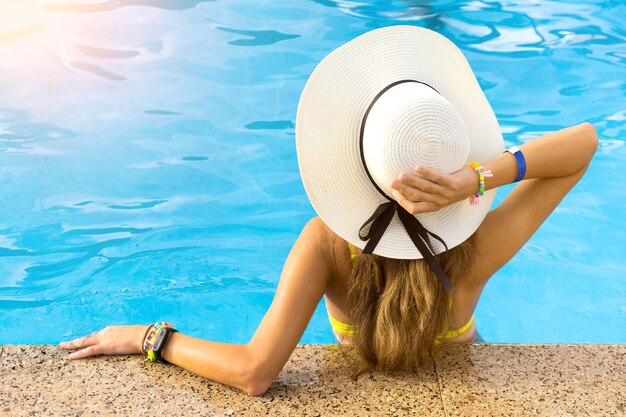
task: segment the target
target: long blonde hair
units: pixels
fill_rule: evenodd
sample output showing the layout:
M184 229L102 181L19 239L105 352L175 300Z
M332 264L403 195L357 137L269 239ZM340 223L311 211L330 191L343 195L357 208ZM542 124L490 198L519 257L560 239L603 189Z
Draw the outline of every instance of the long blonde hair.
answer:
M388 371L414 370L423 365L426 357L432 353L432 349L438 334L445 334L451 325L449 313L452 293L446 291L424 260L402 260L386 258L375 255L359 254L355 259L349 283L348 299L351 313L351 322L359 328L353 340L359 359L354 376L373 369ZM456 278L465 273L471 264L472 242L471 238L463 243L434 257L457 287L460 283Z

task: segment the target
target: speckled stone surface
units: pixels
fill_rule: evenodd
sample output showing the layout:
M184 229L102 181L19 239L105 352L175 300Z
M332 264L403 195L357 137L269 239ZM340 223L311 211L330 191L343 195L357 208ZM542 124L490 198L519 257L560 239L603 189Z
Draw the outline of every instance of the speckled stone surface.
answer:
M51 345L0 345L0 416L106 416L110 415L219 416L515 416L535 415L556 416L626 416L626 345L533 345L455 344L443 347L420 373L389 375L378 373L366 374L353 381L350 376L349 347L334 345L300 345L267 393L260 397L251 397L239 391L194 375L181 368L148 362L139 356L98 357L75 361L66 360L67 352Z
M349 349L336 345L307 345L298 347L277 379L262 397L252 397L242 392L197 376L179 367L148 362L139 355L100 357L71 361L65 359L68 353L52 345L4 345L0 360L0 416L42 416L46 415L81 416L104 415L149 416L153 415L172 416L404 416L414 415L429 416L443 416L443 409L437 380L432 363L420 373L391 376L377 373L361 376L356 382L351 379L350 365L345 355L350 354ZM159 414L147 412L159 410Z
M435 355L436 370L441 386L441 392L447 416L548 416L552 417L589 416L626 416L626 345L523 345L455 344L446 348L445 352Z

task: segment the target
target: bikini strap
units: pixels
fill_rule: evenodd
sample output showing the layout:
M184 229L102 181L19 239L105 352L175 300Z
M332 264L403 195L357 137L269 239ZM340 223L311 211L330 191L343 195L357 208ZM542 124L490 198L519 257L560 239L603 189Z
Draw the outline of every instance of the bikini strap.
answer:
M350 257L353 262L356 259L357 255L355 246L348 242L348 246L350 253Z

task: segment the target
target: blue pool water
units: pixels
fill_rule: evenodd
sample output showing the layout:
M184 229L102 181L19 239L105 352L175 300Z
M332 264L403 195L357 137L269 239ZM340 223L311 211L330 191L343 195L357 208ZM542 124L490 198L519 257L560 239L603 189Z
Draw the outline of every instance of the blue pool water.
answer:
M453 40L465 52L501 124L507 145L519 144L541 134L589 120L597 127L602 143L586 176L518 255L489 281L475 313L479 330L487 342L565 342L626 343L626 87L626 5L622 1L439 2L276 1L110 0L0 1L0 343L57 343L114 324L146 324L157 319L171 321L184 333L219 341L248 342L271 302L285 257L306 221L314 215L299 178L294 141L294 125L298 98L308 76L323 56L346 41L369 30L395 23L431 27ZM321 303L301 341L305 343L335 343ZM506 186L498 195L497 203L511 190Z

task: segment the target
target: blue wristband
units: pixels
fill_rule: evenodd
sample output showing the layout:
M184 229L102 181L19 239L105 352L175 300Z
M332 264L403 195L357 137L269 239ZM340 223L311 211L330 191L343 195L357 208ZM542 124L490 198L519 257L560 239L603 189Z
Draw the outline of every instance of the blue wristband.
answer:
M504 152L510 152L516 159L518 168L517 175L514 180L514 182L519 182L524 178L526 171L526 162L524 157L520 149L516 146L512 146Z

